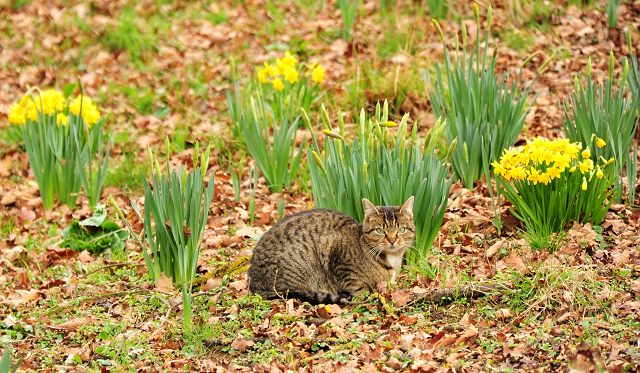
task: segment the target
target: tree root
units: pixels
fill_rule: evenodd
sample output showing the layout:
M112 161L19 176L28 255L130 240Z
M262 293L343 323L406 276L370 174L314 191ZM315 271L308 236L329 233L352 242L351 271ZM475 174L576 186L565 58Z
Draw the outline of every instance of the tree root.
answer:
M422 294L418 294L408 303L400 309L403 309L420 302L438 303L446 299L472 298L472 299L481 297L491 293L506 290L509 288L504 285L500 284L487 284L489 285L484 285L461 287L460 288L456 287L433 290L427 293Z
M232 275L245 272L248 270L249 266L245 265L251 260L251 256L245 256L241 257L235 261L224 265L202 276L195 278L192 282L192 286L199 286L207 282L211 278L219 277L223 277L226 275Z

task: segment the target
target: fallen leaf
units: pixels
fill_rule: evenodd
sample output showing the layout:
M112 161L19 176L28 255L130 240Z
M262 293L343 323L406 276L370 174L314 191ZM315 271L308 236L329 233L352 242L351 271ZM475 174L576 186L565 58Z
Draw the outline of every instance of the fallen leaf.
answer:
M36 217L35 213L31 210L24 206L20 208L19 217L24 221L28 222L32 222L34 221Z
M487 249L486 254L487 258L490 259L500 250L506 241L506 240L503 239L495 243L489 248Z
M95 260L90 253L86 250L83 250L78 256L78 261L79 259L82 263L86 263L91 262Z
M155 285L157 290L160 292L167 293L172 293L175 291L172 282L171 278L166 277L166 273L162 272L159 277L156 281Z
M208 279L206 283L201 286L201 291L208 291L221 286L222 284L222 278L218 277L214 278L212 278Z
M242 339L238 337L231 343L231 347L239 351L244 352L246 351L247 347L253 346L255 344L253 341L249 341Z

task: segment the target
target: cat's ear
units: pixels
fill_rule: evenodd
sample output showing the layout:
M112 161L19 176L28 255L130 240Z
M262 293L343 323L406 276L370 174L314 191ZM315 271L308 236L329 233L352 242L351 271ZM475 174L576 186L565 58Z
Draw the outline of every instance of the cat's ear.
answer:
M400 211L403 212L409 213L413 213L413 210L414 196L412 196L400 207Z
M378 213L378 209L374 206L372 202L365 198L362 199L364 210L365 215L370 214L374 214Z

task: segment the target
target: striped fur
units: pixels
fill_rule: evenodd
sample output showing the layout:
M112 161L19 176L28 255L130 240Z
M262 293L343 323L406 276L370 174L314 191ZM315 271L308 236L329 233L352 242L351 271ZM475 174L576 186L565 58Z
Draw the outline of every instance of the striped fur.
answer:
M410 197L401 207L374 207L368 200L364 199L365 216L363 224L340 212L324 209L317 209L306 211L286 217L264 234L254 250L249 271L249 290L268 299L281 299L296 298L314 304L340 303L342 299L349 299L367 290L375 290L379 282L393 279L405 252L415 237L415 228L412 211L414 197Z

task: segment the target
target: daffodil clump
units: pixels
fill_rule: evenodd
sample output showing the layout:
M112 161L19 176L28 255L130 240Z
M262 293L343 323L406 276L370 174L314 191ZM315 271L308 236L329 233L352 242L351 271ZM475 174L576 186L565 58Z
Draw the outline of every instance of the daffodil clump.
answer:
M492 162L495 175L500 175L503 181L498 180L502 191L515 208L514 215L524 221L528 228L543 234L548 234L561 231L566 223L574 221L597 223L601 221L612 201L606 201L612 193L609 189L613 182L610 172L604 172L614 162L613 158L606 160L601 157L595 165L592 159L590 147L564 139L549 140L538 137L532 141L528 140L524 146L510 150L505 149L499 162ZM605 141L593 134L591 141L598 149L606 146Z
M82 109L82 117L90 128L98 122L101 116L100 112L90 98L85 96L80 95L73 99L66 98L61 91L53 89L42 90L38 96L29 94L25 95L19 102L10 105L9 122L18 125L24 125L27 120L38 121L38 112L50 118L55 118L55 121L58 126L67 124L68 120L68 116L71 111L77 117Z
M76 84L66 86L63 93L54 89L38 90L33 88L18 102L10 105L9 121L21 130L30 165L39 188L44 209L52 209L56 200L73 208L81 191L86 195L92 208L97 205L108 167L109 149L112 137L110 131L107 136L107 146L104 146L104 123L100 112L90 98L80 94L74 100L68 97Z
M284 56L275 60L275 63L271 64L267 62L257 68L258 79L265 89L267 96L269 96L269 92L276 97L283 97L287 100L299 100L298 105L309 111L312 104L316 102L322 97L320 84L324 82L326 70L320 64L316 63L306 66L300 63L297 57L286 51Z

